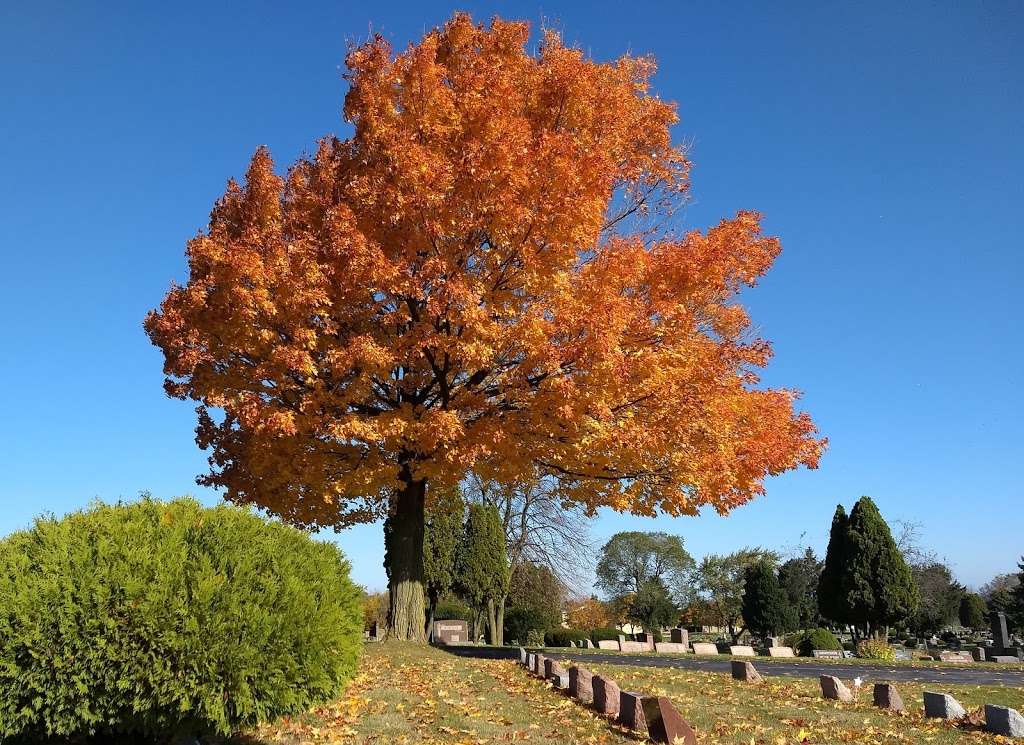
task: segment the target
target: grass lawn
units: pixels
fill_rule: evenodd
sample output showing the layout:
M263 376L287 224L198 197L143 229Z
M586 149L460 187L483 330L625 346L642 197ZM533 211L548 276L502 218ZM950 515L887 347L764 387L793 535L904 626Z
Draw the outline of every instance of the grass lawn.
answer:
M1005 705L1024 711L1024 689L995 686L928 685L897 683L897 687L910 713L902 716L890 714L872 707L872 683L883 681L865 680L854 705L822 700L818 681L773 677L758 686L734 681L728 674L644 667L597 664L587 665L593 672L607 674L625 690L635 690L668 696L696 730L700 744L773 745L807 742L821 744L844 743L924 743L945 744L1011 742L975 728L951 726L937 720L924 720L922 713L922 692L925 688L954 694L969 712L985 703Z
M514 661L461 658L421 645L390 643L367 645L358 676L340 700L300 717L257 729L241 741L249 745L298 745L308 743L460 743L469 744L514 742L551 743L639 743L642 738L622 730L524 671ZM758 686L733 681L728 674L595 663L586 666L616 680L623 689L668 696L696 729L700 745L769 745L859 743L876 745L930 743L937 745L1009 742L973 727L948 725L937 720L925 720L921 714L923 685L906 683L896 684L911 714L891 715L871 706L871 680L866 681L853 705L822 700L817 681L775 677ZM987 702L1024 710L1024 689L990 686L933 685L928 688L954 694L969 711Z
M295 719L285 721L253 731L243 742L253 745L323 743L450 743L471 744L499 742L558 743L638 743L637 739L533 677L511 660L480 660L457 657L427 646L393 642L367 645L357 677L340 700Z

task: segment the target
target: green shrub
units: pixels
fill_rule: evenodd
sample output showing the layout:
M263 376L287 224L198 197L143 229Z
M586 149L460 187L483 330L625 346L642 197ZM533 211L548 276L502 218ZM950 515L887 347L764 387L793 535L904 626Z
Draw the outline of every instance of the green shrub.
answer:
M474 619L474 612L468 605L456 599L446 599L438 602L435 611L434 618L437 620L462 620L471 623Z
M796 647L800 656L811 656L814 650L831 650L842 651L842 645L832 632L827 629L821 628L816 628L806 632L800 637L796 643Z
M868 659L888 661L894 661L896 658L895 650L886 642L882 640L864 639L857 646L856 653L858 657Z
M591 630L590 637L595 645L600 641L613 640L617 641L622 632L620 630L613 628L599 628Z
M526 636L526 645L532 647L540 647L544 646L545 640L543 631L539 629L530 629Z
M570 646L569 642L580 642L590 637L589 632L577 629L559 628L548 630L545 635L545 642L546 646L555 647L566 647Z
M61 519L41 518L29 529L0 540L0 741L51 738L109 740L127 736L156 742L172 733L223 734L286 714L297 714L338 694L354 673L361 648L362 613L358 591L348 578L349 565L336 547L237 507L204 508L192 498L163 503L147 497L134 504L96 505Z
M918 642L916 638L908 638L904 643L905 648L910 649L916 649L918 645Z
M535 646L543 646L545 629L547 625L547 619L544 614L532 608L512 608L505 611L503 628L504 632L504 638L510 642L516 641L520 643L531 638L539 639Z

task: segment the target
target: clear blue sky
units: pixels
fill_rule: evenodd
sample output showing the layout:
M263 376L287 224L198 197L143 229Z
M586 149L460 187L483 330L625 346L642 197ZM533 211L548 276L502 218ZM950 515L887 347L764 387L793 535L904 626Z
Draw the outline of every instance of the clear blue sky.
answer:
M741 207L764 211L767 229L783 238L784 254L747 303L777 353L766 382L797 387L832 445L818 471L793 473L769 482L767 496L728 517L646 520L603 514L593 528L599 541L623 528L677 531L697 557L754 543L787 549L805 541L822 550L835 504L872 494L887 518L920 521L925 543L949 560L962 580L973 585L1014 567L1024 548L1022 512L1024 321L1021 305L1024 144L1024 6L1014 2L801 4L547 2L461 5L481 20L495 14L550 22L600 60L628 51L657 55L659 92L680 104L679 140L692 142L694 199L686 219L700 228ZM140 323L174 279L184 280L183 242L201 228L227 177L241 175L256 145L269 144L279 164L288 163L326 132L344 133L340 68L346 44L379 29L400 47L452 14L446 3L53 3L41 1L0 6L0 497L0 534L26 525L34 515L150 490L161 497L191 492L215 501L193 483L206 461L194 444L192 406L163 397L160 354L148 344ZM340 535L358 580L375 588L384 585L380 527L367 525Z

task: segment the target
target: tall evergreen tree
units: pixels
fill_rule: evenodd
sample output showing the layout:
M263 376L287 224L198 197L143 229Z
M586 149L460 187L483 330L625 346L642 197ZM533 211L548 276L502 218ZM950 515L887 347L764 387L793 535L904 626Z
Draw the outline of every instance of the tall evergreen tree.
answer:
M823 566L822 561L817 558L813 550L808 547L802 556L788 560L779 569L778 581L795 612L797 628L806 629L819 626L820 615L817 596L818 585Z
M919 602L918 590L910 569L899 550L888 526L873 501L865 496L858 501L851 512L847 527L845 564L841 584L852 622L859 626L865 626L871 635L878 637L888 625L907 620L916 612Z
M457 487L441 490L435 494L427 511L424 540L424 582L428 605L428 635L432 633L432 626L438 601L454 587L458 551L463 535L464 502Z
M818 606L822 616L837 624L845 624L850 622L851 616L843 585L843 577L846 570L847 536L849 519L843 505L837 505L834 515L824 565L818 583L817 594Z
M503 644L503 619L495 599L508 595L509 569L506 550L505 535L499 514L493 505L470 504L462 544L459 553L457 567L457 586L475 608L477 617L486 614L489 642L495 645Z
M746 627L755 633L767 636L794 630L797 623L796 612L778 581L772 566L760 560L746 569L744 591L742 602L742 614Z
M973 593L966 593L961 600L959 608L959 620L962 626L975 630L987 628L989 622L988 613L988 609L984 599L979 594Z

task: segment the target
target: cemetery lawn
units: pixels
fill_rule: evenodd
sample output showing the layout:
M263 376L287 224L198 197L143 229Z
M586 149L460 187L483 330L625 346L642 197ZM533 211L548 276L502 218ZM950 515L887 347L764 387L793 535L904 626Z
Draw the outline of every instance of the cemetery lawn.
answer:
M922 692L926 689L953 694L970 713L988 702L1024 710L1024 689L998 686L923 685L908 683L895 683L909 712L904 715L889 714L872 706L872 684L883 680L865 680L852 705L822 699L818 680L768 676L763 684L751 684L733 680L729 674L666 668L640 667L589 663L587 668L616 680L622 689L668 696L695 729L700 745L767 745L861 743L877 745L929 743L944 745L975 743L1008 743L1012 741L983 732L980 727L967 725L955 727L939 720L923 718ZM852 689L852 681L844 680Z
M458 657L428 646L396 642L366 644L357 677L338 700L298 718L283 720L247 733L237 745L299 745L327 743L375 743L381 745L406 743L473 744L500 742L552 743L638 743L637 739L529 674L513 660L490 660Z

